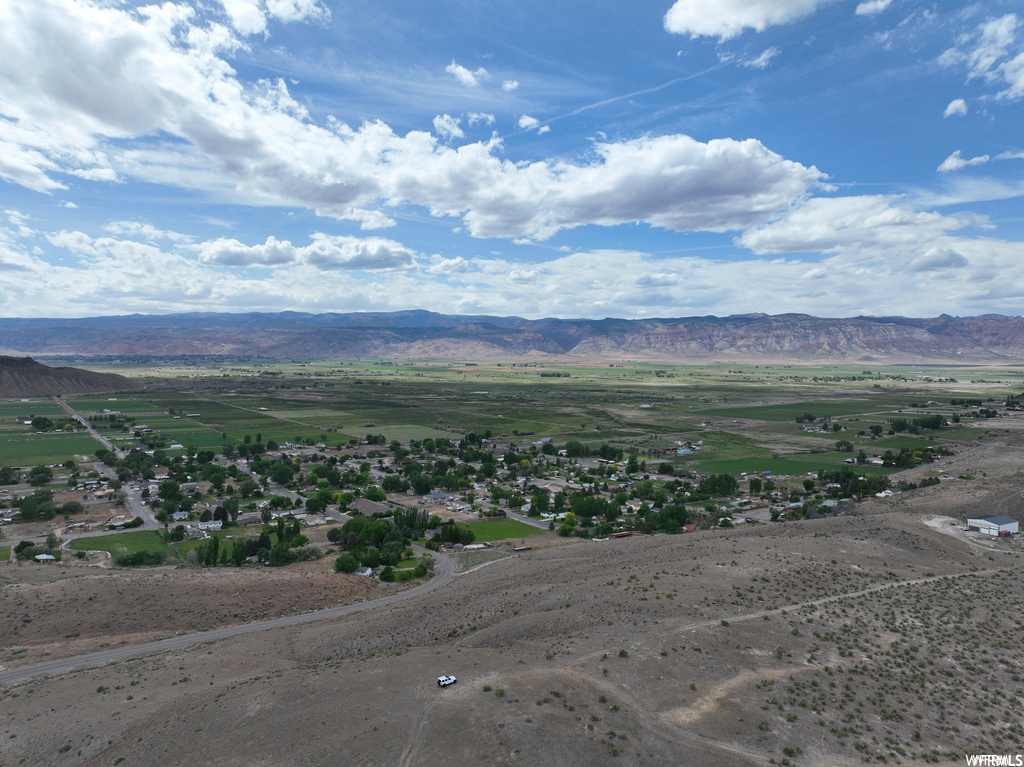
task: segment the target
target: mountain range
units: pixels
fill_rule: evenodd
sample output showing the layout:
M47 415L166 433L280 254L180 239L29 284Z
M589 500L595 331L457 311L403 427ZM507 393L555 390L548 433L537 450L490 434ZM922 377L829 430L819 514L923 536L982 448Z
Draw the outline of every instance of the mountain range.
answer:
M886 317L822 318L801 314L715 316L637 319L526 319L518 317L447 315L419 310L386 313L185 313L165 315L133 315L67 319L0 318L0 351L18 355L141 355L164 356L193 355L256 356L272 358L419 358L497 360L511 358L607 360L836 362L1009 364L1024 363L1024 317L996 315L924 318Z

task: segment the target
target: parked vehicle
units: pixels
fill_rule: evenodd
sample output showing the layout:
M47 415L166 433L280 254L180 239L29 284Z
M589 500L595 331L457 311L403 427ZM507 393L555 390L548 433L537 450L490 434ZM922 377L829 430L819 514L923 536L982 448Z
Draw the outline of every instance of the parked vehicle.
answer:
M446 675L438 678L437 681L438 686L442 688L446 688L448 686L456 683L456 676Z

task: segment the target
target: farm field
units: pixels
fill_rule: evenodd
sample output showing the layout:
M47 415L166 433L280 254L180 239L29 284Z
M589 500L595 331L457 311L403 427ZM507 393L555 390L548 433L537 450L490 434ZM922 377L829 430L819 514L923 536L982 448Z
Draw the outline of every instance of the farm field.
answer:
M644 363L457 363L430 360L390 361L329 360L304 362L209 361L182 365L166 360L154 367L95 364L92 368L126 372L147 383L148 390L117 397L72 397L68 401L85 415L116 409L163 436L160 445L174 457L189 447L214 450L258 435L264 441L337 444L375 434L389 442L460 437L470 431L509 440L547 436L558 442L609 443L651 458L655 449L668 450L664 459L681 468L712 471L749 471L752 464L774 472L799 473L841 464L848 457L829 449L841 438L872 454L918 446L913 435L870 440L860 433L889 417L912 418L933 412L954 416L951 399L1001 400L1024 389L1024 370L1005 368L890 367L867 370L853 366L796 366L676 365ZM50 399L0 402L0 465L83 460L99 447L83 435L33 435L13 420L19 414L61 415L60 407ZM982 421L966 421L924 436L949 444L983 442ZM794 420L808 413L841 424L842 432L806 435ZM702 440L708 444L691 455L676 456L672 440ZM132 437L106 431L125 450L133 444ZM910 408L930 401L939 405Z
M0 429L0 465L25 467L41 464L52 464L72 460L79 462L93 459L95 451L101 447L88 433L13 434Z

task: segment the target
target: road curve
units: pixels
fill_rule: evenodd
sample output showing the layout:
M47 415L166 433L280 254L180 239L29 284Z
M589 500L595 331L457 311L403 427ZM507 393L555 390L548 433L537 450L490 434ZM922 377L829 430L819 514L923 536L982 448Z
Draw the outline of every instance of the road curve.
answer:
M127 658L148 654L179 650L194 644L272 629L337 618L346 615L378 608L424 595L448 584L456 577L455 564L449 557L435 553L435 574L430 580L412 589L376 599L327 608L315 611L184 635L178 635L137 645L119 647L86 654L48 661L20 668L0 671L0 684L12 685L34 677L59 674L75 669L101 666Z

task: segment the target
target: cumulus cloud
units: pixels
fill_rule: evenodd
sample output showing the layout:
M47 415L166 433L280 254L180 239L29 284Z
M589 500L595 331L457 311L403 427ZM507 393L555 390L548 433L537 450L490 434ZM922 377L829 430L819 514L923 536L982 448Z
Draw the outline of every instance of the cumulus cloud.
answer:
M692 38L704 36L718 37L722 41L735 37L749 29L761 32L771 26L788 23L812 14L820 6L834 0L677 0L664 17L664 28L671 33L688 35Z
M466 259L459 257L450 259L439 256L435 256L431 258L431 263L427 270L428 272L436 274L460 274L470 271L471 265Z
M964 65L967 69L969 79L979 78L1003 88L995 94L997 99L1014 101L1024 97L1024 44L1018 39L1017 32L1022 23L1016 14L1011 13L997 18L991 18L979 25L973 33L961 36L956 47L948 49L939 58L940 63L949 66Z
M969 166L981 165L987 163L990 159L989 155L984 155L978 156L968 159L961 157L961 150L956 150L941 163L937 169L940 172L945 172L956 171Z
M239 267L276 267L298 263L309 265L322 270L384 270L406 268L413 264L415 253L400 243L379 237L361 238L346 236L331 236L315 232L310 245L298 247L287 241L280 241L270 235L264 244L248 246L236 240L223 238L203 243L197 247L200 263Z
M489 79L489 74L485 68L479 68L474 72L458 64L453 60L444 70L448 73L453 75L460 84L466 87L478 87L481 81Z
M306 261L342 259L347 268L354 258L375 258L381 251L370 241L345 251L344 240L320 234L301 247L272 238L254 247L230 239L208 248L246 265L248 257L295 259L288 268L256 269L229 268L197 258L202 245L176 244L173 249L124 238L89 236L80 232L41 233L24 226L27 218L13 210L0 225L0 300L23 316L79 316L109 313L112 299L121 312L337 310L340 296L348 309L386 311L409 308L408 297L416 295L419 307L450 313L482 313L542 317L662 317L730 314L738 311L803 312L824 316L885 315L934 316L954 306L962 313L1017 313L1024 297L1024 278L1016 267L1024 257L1024 243L959 237L927 221L909 224L920 239L902 238L905 246L871 249L841 248L828 255L728 257L656 256L633 250L596 250L563 254L527 266L497 253L471 259L415 256L426 267L377 270L326 268ZM48 264L32 252L39 235L64 252L58 263ZM393 242L383 247L388 253L398 250Z
M737 243L759 254L784 254L798 252L846 253L892 253L919 248L922 242L930 241L967 225L974 220L915 209L898 198L877 195L810 199L781 218L768 224L750 229L735 239Z
M263 245L247 246L235 239L222 238L204 243L199 246L199 259L202 263L241 267L256 266L279 266L296 262L302 249L296 248L288 241L279 241L271 235Z
M465 134L460 127L460 119L444 114L435 117L433 121L434 128L436 133L441 136L448 139L459 138L463 138Z
M337 120L317 125L281 79L244 84L225 59L243 43L229 27L199 19L195 9L169 4L136 9L81 0L40 0L30 3L0 3L0 110L8 119L0 120L0 177L44 193L64 186L57 174L108 168L120 175L196 190L236 202L306 206L321 215L358 222L366 230L395 224L381 208L416 204L436 216L457 217L472 236L544 239L561 230L592 224L608 226L635 221L677 230L729 231L767 222L804 198L824 177L817 169L786 160L754 140L719 139L703 143L679 134L594 144L585 158L517 163L502 159L500 138L451 148L427 130L399 135L379 120L353 128ZM300 15L311 3L274 3L278 16ZM536 118L524 115L524 128L546 130ZM450 128L455 118L441 116L441 128ZM461 78L463 68L453 62L452 73ZM471 82L486 74L478 69Z
M891 4L893 0L867 0L858 4L855 11L857 15L870 15L879 13L887 9Z
M522 115L517 124L520 129L527 130L535 130L539 134L543 134L548 132L551 130L550 126L542 124L540 120L528 115Z
M504 80L502 84L502 90L506 92L510 92L514 91L518 89L520 84L517 80L512 79L510 80Z
M468 122L471 127L480 124L484 124L489 125L494 124L496 118L493 114L485 113L470 112L467 117Z
M929 249L920 257L911 262L910 269L917 272L935 271L949 269L962 269L969 266L969 262L962 254L951 248L935 246Z
M266 33L268 20L274 19L285 22L295 22L309 19L325 21L331 13L317 0L220 0L232 27L237 32L245 36Z
M772 46L764 51L756 58L743 61L741 65L745 67L759 69L765 69L770 63L781 51L776 47Z
M944 112L944 118L947 118L951 116L966 116L968 109L964 99L953 99L947 106Z

